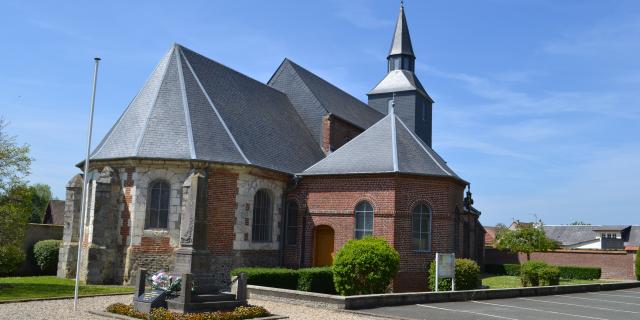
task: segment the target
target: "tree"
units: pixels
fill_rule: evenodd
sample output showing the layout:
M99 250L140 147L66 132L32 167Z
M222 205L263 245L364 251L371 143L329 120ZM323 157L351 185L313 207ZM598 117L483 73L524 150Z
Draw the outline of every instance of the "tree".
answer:
M33 209L30 216L29 221L31 223L42 223L45 211L49 202L52 198L52 194L50 186L45 184L35 184L29 187L32 198Z
M498 235L496 241L497 242L496 247L501 250L508 250L515 253L526 253L527 261L529 261L532 253L538 251L546 251L554 249L557 247L557 243L547 237L543 229L542 220L538 224L518 224L517 228L513 230L502 230Z
M23 178L29 174L30 167L32 159L29 155L29 146L25 144L21 146L17 144L15 136L8 135L6 132L7 123L4 118L0 118L0 196L6 193L13 187L24 183Z

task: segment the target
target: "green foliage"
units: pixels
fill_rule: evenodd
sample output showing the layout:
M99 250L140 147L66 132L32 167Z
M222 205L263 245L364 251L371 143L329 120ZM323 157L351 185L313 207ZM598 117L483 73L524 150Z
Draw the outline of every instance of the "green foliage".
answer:
M504 229L496 235L496 248L503 250L508 250L515 253L525 252L529 261L531 253L538 251L542 252L555 249L557 247L557 243L551 239L547 238L542 226L542 222L537 226L530 224L519 224L515 230Z
M639 247L637 252L636 250L636 280L637 278L639 282L640 280L640 249Z
M565 266L558 266L560 273L560 278L565 279L589 280L600 279L601 275L601 268L589 267Z
M232 270L232 275L235 276L242 272L247 273L247 280L248 284L287 289L296 290L298 285L298 273L296 270L283 268L270 268L249 267L245 268L239 268Z
M468 259L456 259L455 264L455 274L456 290L472 290L477 288L481 285L480 272L480 267L475 261ZM435 260L429 265L429 271L428 286L433 292L435 289ZM452 284L450 279L440 279L438 284L439 290L444 291L452 290L451 289Z
M555 266L547 266L539 270L538 278L540 286L546 286L559 285L560 279L560 275L561 273L559 268Z
M342 295L370 294L387 292L391 281L399 269L400 256L398 252L383 239L374 237L366 237L362 239L353 239L348 241L336 254L332 268L333 274L333 278L336 291Z
M0 276L10 275L15 273L25 259L25 255L21 247L13 245L0 245Z
M535 286L539 286L539 277L540 271L547 267L548 265L541 261L529 261L521 265L521 276L520 274L521 282L523 287Z
M577 226L586 225L592 225L583 221L575 221L570 224L571 225Z
M7 123L4 119L0 117L0 196L3 196L16 186L24 184L23 178L29 174L31 162L32 160L29 155L29 146L25 144L21 146L17 144L15 136L8 135L6 131Z
M35 184L29 187L32 199L32 211L28 221L31 223L42 223L47 206L49 202L52 198L52 194L50 186L43 184Z
M330 267L324 267L320 268L306 268L298 270L298 279L297 290L311 292L331 294L335 294L336 292L333 281L333 273Z
M487 273L499 275L503 275L518 276L520 275L520 265L518 264L485 264L485 272Z
M120 303L116 303L107 307L107 312L118 314L140 319L155 320L240 320L257 318L270 316L270 314L265 308L258 306L242 306L238 307L232 311L225 311L207 312L182 314L170 312L166 309L160 308L153 309L149 314L135 311L132 305L128 305Z
M599 279L601 276L601 269L602 268L569 266L557 266L560 272L560 278L563 279L590 280ZM501 275L520 276L520 264L487 264L485 267L485 272L492 274Z
M59 240L43 240L38 242L34 246L33 251L35 259L37 264L44 274L55 274L57 269L59 249L63 241Z

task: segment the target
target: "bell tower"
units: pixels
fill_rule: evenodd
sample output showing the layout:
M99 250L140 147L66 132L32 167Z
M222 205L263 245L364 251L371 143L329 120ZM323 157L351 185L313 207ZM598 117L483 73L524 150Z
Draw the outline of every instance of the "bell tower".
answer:
M368 94L368 105L382 113L387 114L389 102L392 98L395 102L395 112L411 130L427 144L431 147L432 143L432 107L433 101L422 86L415 74L415 55L413 50L403 3L401 2L399 14L397 19L389 53L387 57L387 75Z

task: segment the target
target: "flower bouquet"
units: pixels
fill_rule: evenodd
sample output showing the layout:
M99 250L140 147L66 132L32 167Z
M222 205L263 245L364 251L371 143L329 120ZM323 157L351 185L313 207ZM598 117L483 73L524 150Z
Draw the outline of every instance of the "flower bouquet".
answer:
M175 295L181 288L181 277L177 276L172 276L168 274L162 270L150 276L148 280L153 290L158 290L166 292L167 295Z

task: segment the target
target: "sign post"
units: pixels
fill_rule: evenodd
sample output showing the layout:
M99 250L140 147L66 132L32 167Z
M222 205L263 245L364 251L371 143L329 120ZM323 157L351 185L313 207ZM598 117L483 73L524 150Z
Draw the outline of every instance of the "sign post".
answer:
M436 253L435 262L436 260L435 273L435 292L439 292L439 278L452 278L452 291L455 291L455 253Z

